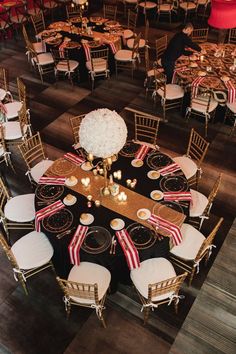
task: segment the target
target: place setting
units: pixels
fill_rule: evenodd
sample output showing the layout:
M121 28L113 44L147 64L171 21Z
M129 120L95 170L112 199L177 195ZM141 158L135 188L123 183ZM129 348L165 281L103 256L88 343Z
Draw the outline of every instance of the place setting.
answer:
M138 223L132 223L134 224L130 224L127 228L127 231L129 234L135 246L138 250L148 249L154 245L157 239L157 238L156 234L154 230L146 227Z
M91 228L90 226L83 242L81 246L81 249L86 252L92 254L97 254L102 253L109 249L111 245L112 239L112 237L110 233L106 228L99 226L92 226Z

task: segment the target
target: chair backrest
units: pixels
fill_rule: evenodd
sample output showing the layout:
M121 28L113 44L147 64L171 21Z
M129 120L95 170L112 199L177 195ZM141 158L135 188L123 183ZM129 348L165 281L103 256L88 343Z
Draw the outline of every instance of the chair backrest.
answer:
M155 92L158 92L156 91L160 90L163 92L162 96L164 100L166 97L166 74L165 76L164 72L157 70L159 69L154 69L154 73L155 79L154 77L155 85Z
M27 48L28 46L28 42L30 42L28 34L24 25L23 23L22 28L22 32Z
M157 136L159 128L160 119L161 118L146 114L141 114L135 113L135 140L137 140L147 142L156 145L157 141Z
M79 131L82 119L85 117L85 114L81 114L83 115L80 115L73 117L70 118L70 123L71 125L74 138L74 140L75 144L79 143Z
M201 28L199 29L195 29L192 31L191 38L193 42L199 42L197 43L206 42L208 38L208 36L209 28Z
M6 30L9 26L10 23L11 25L10 14L10 9L11 8L7 9L2 8L0 12L0 30Z
M224 219L222 218L220 218L220 219L209 235L203 242L195 258L194 262L197 263L203 258L206 252L206 250L208 250L212 244L217 233Z
M149 22L147 19L145 27L144 36L145 44L147 44L148 40L149 29L150 25L149 27Z
M0 124L0 149L2 150L1 153L0 158L0 162L6 161L5 158L7 150L6 144L4 136L4 128L2 124ZM1 102L0 104L1 106Z
M19 101L24 102L26 102L26 87L23 82L21 78L18 77L17 79L17 83L18 93Z
M203 107L202 112L203 110L204 114L208 114L209 112L212 95L212 91L208 89L203 88L199 88L198 90L198 94L196 96L194 87L192 87L191 96L190 107L193 108L194 108L194 106L200 107L199 106Z
M116 20L117 12L117 5L115 4L108 4L104 3L103 8L103 14L104 18L107 18L112 20Z
M40 11L40 12L34 15L31 15L31 21L33 25L35 32L35 34L38 34L44 30L45 30L45 23L44 16L42 11Z
M70 72L70 65L68 49L64 48L62 52L60 49L56 49L52 48L51 51L52 56L56 67L59 62L61 67L63 65L67 71L68 72Z
M0 179L0 212L1 216L4 216L4 206L6 203L10 198L10 194L1 177Z
M208 197L208 203L205 209L203 214L205 215L209 215L210 210L214 200L217 194L221 183L222 177L222 173L220 173L214 184L210 193Z
M31 130L31 126L29 110L27 110L25 103L24 101L22 105L22 106L18 113L18 117L20 125L20 127L23 139L25 139L29 133L30 137L32 134Z
M127 23L128 28L134 32L135 32L137 21L137 16L138 16L137 12L135 12L130 9L128 11L128 25Z
M146 74L150 69L150 57L149 50L149 46L145 46L144 59L145 57L145 64Z
M46 157L43 147L41 139L40 134L38 131L36 134L26 139L25 140L22 144L18 146L23 158L27 165L28 169L29 169L35 164L39 161L45 159Z
M0 87L6 91L8 91L8 73L7 69L6 69L2 67L0 67Z
M138 53L139 47L141 36L141 31L134 39L134 41L132 51L132 59L135 59L136 58Z
M171 278L165 280L154 284L149 284L148 289L148 300L152 302L154 298L158 296L166 294L173 293L173 295L178 295L181 286L187 275L187 272L184 273L178 276ZM169 301L169 300L170 299L166 300Z
M236 28L232 28L234 29L230 29L229 32L228 43L236 44Z
M201 163L202 163L207 151L210 144L209 142L208 142L192 128L191 131L188 146L186 155L192 158L197 162L198 168L200 167Z
M27 7L26 3L22 2L23 3L16 4L14 7L15 11L15 15L17 19L17 22L20 24L22 24L28 20Z
M103 59L103 64L104 70L102 71L106 71L108 68L108 61L109 49L107 48L103 49L97 50L91 50L91 61L92 71L95 71L95 66L98 64L99 60L99 59ZM106 65L104 67L104 60L106 61Z
M80 5L75 4L72 2L66 5L66 10L67 18L69 19L76 16L80 16L81 14L81 9Z
M168 41L168 37L169 36L165 35L163 36L158 39L157 38L155 42L156 48L156 58L159 59L164 52L167 47Z
M88 301L88 304L91 304L91 301L94 301L95 304L99 304L98 293L98 286L96 283L94 284L79 283L63 279L62 279L58 277L56 278L62 290L66 296L67 298L76 297L83 299L81 305L86 305L84 302Z

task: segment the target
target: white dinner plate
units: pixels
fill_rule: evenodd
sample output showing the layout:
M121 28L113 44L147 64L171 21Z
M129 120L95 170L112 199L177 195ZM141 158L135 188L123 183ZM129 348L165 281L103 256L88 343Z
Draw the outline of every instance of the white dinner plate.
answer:
M162 199L163 199L164 195L162 191L158 190L153 190L150 194L151 198L154 200L158 201Z
M65 182L65 185L70 187L74 186L78 183L78 179L77 178L73 176L74 178L71 182L70 178L67 178Z
M87 162L85 162L81 164L81 169L85 171L89 171L93 168L91 164L87 164Z
M230 77L226 76L222 76L221 79L223 82L226 82L230 80Z
M143 220L148 220L146 219L150 218L151 214L151 211L150 210L145 208L142 208L138 210L137 213L138 218L139 218Z
M206 76L206 72L204 71L198 71L198 75L199 77L203 77Z
M133 159L131 162L131 164L132 166L137 168L142 167L144 162L140 159Z
M121 218L117 218L112 220L111 219L110 226L113 230L120 230L124 228L125 224L124 220L120 219Z
M148 178L154 180L158 179L160 177L160 173L158 171L154 170L150 170L147 174Z
M84 213L87 217L84 219L85 218L81 219L80 217L80 223L84 225L88 225L92 224L94 220L94 216L92 214L88 213Z
M66 196L63 200L63 203L67 206L71 206L75 204L77 200L78 199L74 196L73 195L73 199L69 201L66 199Z

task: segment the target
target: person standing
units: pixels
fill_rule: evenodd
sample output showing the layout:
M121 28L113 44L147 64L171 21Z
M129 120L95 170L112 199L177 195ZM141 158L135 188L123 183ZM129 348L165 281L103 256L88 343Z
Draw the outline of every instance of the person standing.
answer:
M196 51L201 52L201 47L195 43L191 40L190 36L193 30L193 26L191 23L187 23L180 33L175 34L173 38L169 42L167 47L161 58L161 63L164 69L164 72L167 78L167 83L171 83L175 66L175 61L182 55L188 56L192 54L192 50L187 50L188 47Z

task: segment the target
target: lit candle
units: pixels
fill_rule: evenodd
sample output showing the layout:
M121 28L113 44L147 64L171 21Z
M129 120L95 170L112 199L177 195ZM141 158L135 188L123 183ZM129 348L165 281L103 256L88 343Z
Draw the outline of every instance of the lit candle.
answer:
M102 175L103 173L103 169L99 169L99 174Z
M93 161L94 157L93 154L89 153L87 158L88 158L89 161Z
M120 180L121 180L122 176L122 174L121 170L118 170L117 173L117 179Z
M132 183L131 179L127 179L126 182L126 184L129 188L131 185L131 181Z
M114 178L117 178L118 174L119 173L115 172L113 174Z
M122 193L119 193L118 196L118 200L121 201L122 201L123 197L122 198Z
M101 203L100 200L95 200L95 206L98 207L102 204Z
M112 164L112 159L113 158L109 157L107 159L107 164L110 165Z
M125 201L127 200L127 196L124 192L123 196L122 200L123 198L123 201Z
M97 177L98 171L97 169L93 169L93 171L92 171L95 177L96 175Z
M203 62L204 60L204 56L202 54L200 57L200 61Z
M92 199L92 195L88 195L87 197L88 201L91 201Z
M134 179L130 184L131 189L132 188L136 188L135 187L137 183L137 179Z

